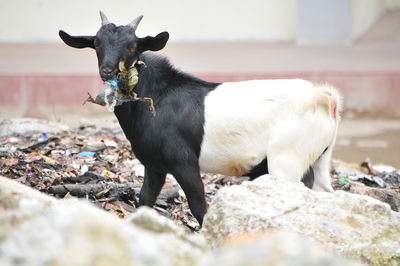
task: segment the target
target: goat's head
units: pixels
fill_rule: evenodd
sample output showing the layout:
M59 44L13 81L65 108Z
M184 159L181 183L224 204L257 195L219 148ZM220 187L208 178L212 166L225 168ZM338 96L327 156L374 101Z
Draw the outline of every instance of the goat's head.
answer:
M63 31L59 31L59 35L64 42L68 45L75 48L84 48L88 47L96 50L98 60L99 72L101 77L104 81L116 77L119 70L119 64L122 60L125 64L125 68L129 68L137 59L141 53L148 50L157 51L163 48L168 40L169 36L168 32L163 32L154 37L149 36L142 38L137 37L135 31L143 16L139 16L130 23L125 26L117 26L109 21L102 11L100 14L102 21L102 26L95 36L71 36Z

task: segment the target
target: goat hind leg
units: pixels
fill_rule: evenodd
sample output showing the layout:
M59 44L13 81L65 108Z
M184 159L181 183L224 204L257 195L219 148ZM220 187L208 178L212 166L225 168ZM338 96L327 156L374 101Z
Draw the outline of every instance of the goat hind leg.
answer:
M301 180L304 184L304 185L310 189L312 189L314 182L314 173L312 167L310 166L307 171L303 176L302 180Z
M189 207L193 215L201 226L203 221L204 216L207 210L207 205L205 199L204 185L201 179L199 167L197 166L181 166L172 173L180 185L184 192L186 196L188 201Z
M314 184L312 188L313 190L318 191L325 191L332 192L334 191L331 184L330 171L330 165L331 157L333 149L333 145L330 145L321 155L317 160L312 166L314 173Z
M284 180L292 182L299 182L302 180L303 176L307 169L299 160L299 156L293 153L286 151L282 151L278 154L272 154L269 156L268 169L271 175Z

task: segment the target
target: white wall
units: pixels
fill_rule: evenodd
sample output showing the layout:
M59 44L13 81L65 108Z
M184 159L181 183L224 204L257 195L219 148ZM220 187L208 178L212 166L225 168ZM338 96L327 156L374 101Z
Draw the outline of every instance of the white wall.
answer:
M298 44L307 45L346 44L351 43L351 33L352 15L351 0L297 0L297 21L296 40Z
M296 40L298 44L350 44L367 31L380 17L387 9L395 9L400 7L400 0L297 0L297 5Z
M355 40L368 30L373 23L381 16L385 9L385 0L352 0L352 35L350 39ZM391 1L396 1L400 2L400 1L396 0Z
M295 9L295 0L202 0L154 0L150 1L124 0L113 1L107 0L0 0L0 42L60 42L57 31L61 28L71 34L95 34L100 25L99 10L104 11L110 20L118 24L126 24L139 14L143 14L144 18L138 29L138 36L153 34L166 30L170 32L172 41L222 41L227 40L246 41L250 40L277 41L291 41L294 37Z
M400 0L385 0L385 5L388 10L393 10L400 9Z
M305 0L160 0L143 1L135 0L0 0L0 42L60 42L57 32L60 28L71 34L95 34L100 25L98 10L102 10L108 15L109 19L117 24L126 24L139 14L143 14L144 18L138 30L139 36L156 34L164 30L170 31L172 41L178 42L203 41L257 41L290 42L296 39L297 15L300 3ZM352 21L349 27L352 41L366 31L376 20L385 9L400 9L400 0L346 0L352 3ZM320 0L319 6L328 0Z

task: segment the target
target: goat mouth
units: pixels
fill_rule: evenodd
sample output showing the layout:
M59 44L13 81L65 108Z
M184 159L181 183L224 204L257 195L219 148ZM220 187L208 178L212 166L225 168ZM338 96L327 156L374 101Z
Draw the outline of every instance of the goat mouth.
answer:
M110 75L102 74L100 76L103 81L111 80L113 79L117 79L119 72L118 70L117 72Z

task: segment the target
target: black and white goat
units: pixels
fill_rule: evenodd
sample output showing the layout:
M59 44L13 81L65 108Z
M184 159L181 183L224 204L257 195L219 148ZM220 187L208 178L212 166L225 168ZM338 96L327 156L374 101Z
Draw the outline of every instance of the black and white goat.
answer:
M146 51L157 51L164 47L169 37L168 32L163 32L154 37L149 36L142 38L136 36L135 31L142 17L140 16L126 26L117 26L111 22L101 12L102 26L95 36L71 36L60 30L59 35L67 45L77 48L89 47L95 49L97 53L100 76L104 81L115 78L119 71L118 64L123 61L127 69L140 60L145 64L136 64L139 79L134 91L140 96L153 99L156 112L155 116L150 112L147 104L142 102L128 102L116 107L115 114L126 136L130 142L134 153L145 167L144 183L140 193L140 205L153 206L169 172L174 176L186 194L192 213L201 225L207 208L200 171L236 176L249 175L252 179L266 173L288 180L300 182L305 177L313 190L332 191L329 172L331 154L336 139L341 99L337 91L332 87L324 85L316 85L304 80L258 80L218 84L207 82L180 71L171 66L167 59Z

